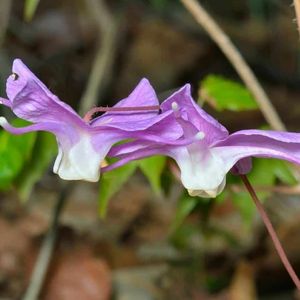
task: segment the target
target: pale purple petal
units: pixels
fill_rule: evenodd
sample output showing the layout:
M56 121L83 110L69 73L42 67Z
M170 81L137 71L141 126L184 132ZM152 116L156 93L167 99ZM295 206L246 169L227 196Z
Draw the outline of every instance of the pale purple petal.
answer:
M300 165L300 133L277 132L275 131L251 130L243 130L230 135L227 139L215 145L214 150L223 160L227 170L229 170L240 160L249 157L254 157L275 158L285 160ZM246 171L241 171L239 172L245 173Z
M125 155L121 155L119 160L116 162L112 164L101 169L103 172L107 172L119 167L120 167L132 161L137 160L155 155L166 155L168 154L164 147L161 147L153 146L151 147L147 147L144 149L140 149L130 152L129 153Z
M7 99L0 97L0 104L4 105L11 108L11 104L12 105L10 101Z
M7 79L7 93L13 112L19 117L35 123L49 121L66 123L67 122L71 122L80 126L85 126L85 124L71 107L61 101L47 89L45 85L24 65L21 60L16 59L13 64L13 74Z
M0 126L4 128L7 131L15 135L19 135L30 132L39 131L47 131L52 133L56 136L58 140L60 140L66 144L70 145L70 146L75 143L79 140L79 136L77 132L73 130L71 126L65 125L67 126L61 126L60 124L52 122L47 122L30 125L29 125L25 127L14 127L8 123L8 122L4 117L0 117Z
M110 150L108 155L111 157L121 157L121 156L135 152L139 150L143 150L151 147L152 146L156 146L156 145L149 141L133 140L135 141L130 141L124 144L115 145L111 150ZM158 144L157 146L160 147Z
M104 124L111 124L111 127L118 128L125 130L134 130L134 125L137 121L136 128L141 129L145 128L145 124L147 119L152 119L152 125L155 121L155 117L159 114L159 110L157 109L155 110L144 111L136 112L138 111L130 112L131 111L123 112L108 112L99 117L92 120L91 125L96 126ZM128 97L118 102L114 107L135 107L154 106L158 106L159 104L156 94L153 88L148 80L144 78L139 83L136 87L131 93Z

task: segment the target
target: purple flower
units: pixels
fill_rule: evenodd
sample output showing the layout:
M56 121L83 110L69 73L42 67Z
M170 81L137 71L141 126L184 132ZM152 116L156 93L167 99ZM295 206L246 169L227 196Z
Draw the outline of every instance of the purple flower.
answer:
M181 134L177 140L179 144L177 146L175 140L170 145L167 139L164 143L155 143L144 140L135 141L122 145L116 146L110 151L109 155L121 159L116 163L104 169L109 170L135 159L138 159L150 155L161 154L171 157L177 162L181 173L181 180L184 186L192 196L213 197L217 196L224 188L226 180L226 175L230 170L240 174L247 174L251 169L251 156L255 157L276 158L286 160L296 164L300 164L300 134L294 133L258 130L243 130L229 135L228 131L219 123L199 107L194 101L191 96L190 89L190 85L186 85L171 96L161 104L162 113L173 112L174 123L170 123L169 134L179 130ZM182 144L183 139L188 139L192 141L190 144ZM144 131L144 138L148 134L149 128ZM175 122L177 127L172 127ZM173 140L170 136L168 140Z
M152 130L149 130L146 140L161 142L168 133L161 128L166 128L169 119L174 119L169 112L159 115L156 111L140 112L109 112L89 122L84 121L72 108L58 99L20 60L16 59L13 64L13 74L8 78L6 89L8 99L0 98L0 103L10 108L15 115L35 124L20 128L12 127L4 117L0 117L0 125L5 129L13 134L21 134L33 131L47 131L52 133L56 136L59 148L53 171L58 174L62 179L75 180L81 179L89 181L98 181L100 174L100 165L113 144L122 140L139 138L147 128L152 126ZM158 105L158 101L153 89L147 80L143 79L129 96L118 103L116 107L149 106ZM176 139L178 132L170 136Z

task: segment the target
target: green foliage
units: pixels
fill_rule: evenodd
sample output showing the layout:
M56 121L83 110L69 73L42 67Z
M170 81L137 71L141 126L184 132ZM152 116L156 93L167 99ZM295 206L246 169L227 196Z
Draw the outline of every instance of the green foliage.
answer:
M133 162L111 171L103 174L100 181L99 206L99 213L101 217L105 217L109 201L112 196L117 193L133 174L137 168L140 168L143 173L146 177L155 193L160 194L162 190L161 183L161 176L165 166L166 158L161 156L154 156L146 159Z
M244 225L248 227L252 224L253 219L255 215L256 208L251 197L248 193L247 191L241 191L232 195L232 201L239 211L241 215ZM260 200L264 200L266 196L262 197L261 193L257 193L258 196Z
M56 152L56 144L54 136L48 133L42 132L36 132L19 135L12 135L5 131L0 131L0 190L6 191L15 186L22 200L27 200L35 183L38 181L48 167ZM16 119L11 122L15 127L21 127L30 124L24 120Z
M286 162L274 159L253 159L253 168L251 172L248 176L249 180L254 187L271 187L275 185L277 180L279 180L284 183L290 185L296 184L297 182L289 166ZM232 194L232 198L233 202L238 208L246 225L252 224L253 217L255 213L255 207L251 198L247 191L242 191L240 192L236 192ZM257 191L257 194L260 200L263 201L271 195L271 191Z
M27 161L22 170L18 176L16 180L16 184L17 190L22 200L27 201L35 184L42 176L47 169L50 163L53 159L57 151L56 141L53 135L49 133L45 132L39 132L33 149L31 159Z
M39 3L39 0L25 0L24 9L24 17L26 21L31 21L35 13Z
M132 162L119 168L113 170L109 172L103 174L100 181L99 204L99 213L102 218L105 217L108 205L110 199L114 194L118 192L131 176L137 168L137 162Z
M30 133L18 136L14 136L5 131L1 131L0 134L0 190L7 190L11 188L14 181L26 163L31 157L31 153L36 139L37 133ZM16 120L11 123L17 126L23 126L29 123L20 120Z
M186 250L186 249L190 248L191 240L200 234L202 233L199 229L199 225L198 224L194 225L194 224L183 223L176 227L171 227L172 230L171 233L170 239L173 245L178 248Z
M215 75L209 75L201 82L201 86L200 93L201 97L206 101L215 109L219 111L226 110L237 111L241 111L257 109L257 105L255 100L248 90L244 86L237 82Z
M149 1L154 8L160 11L164 10L166 7L169 1L170 0L149 0Z
M166 157L162 156L155 156L147 158L140 160L138 164L140 168L143 173L147 178L149 181L154 192L160 195L162 191L161 182L161 176L165 166L166 162Z
M171 232L173 232L177 230L183 222L185 219L193 210L197 205L200 200L200 199L196 197L192 197L184 193L180 199L179 199L177 207L175 216L171 225Z

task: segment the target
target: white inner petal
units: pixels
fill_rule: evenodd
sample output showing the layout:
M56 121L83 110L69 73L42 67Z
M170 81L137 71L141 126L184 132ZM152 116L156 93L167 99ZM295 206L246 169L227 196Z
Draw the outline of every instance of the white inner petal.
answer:
M59 145L58 150L58 154L55 161L53 168L53 172L57 174L63 157L63 152L61 146L58 144Z
M8 122L6 118L4 117L0 117L0 126L4 126L8 124Z
M82 134L80 138L79 142L74 145L69 149L65 149L62 147L60 147L59 152L54 165L53 169L54 173L57 173L62 179L69 180L84 180L94 182L98 181L100 176L100 164L103 158L101 154L96 152L93 147L91 143L91 137L86 134ZM103 149L104 151L107 149Z
M187 147L181 147L175 155L175 158L181 171L181 179L184 186L192 196L215 197L220 193L221 193L225 185L227 172L223 160L218 156L214 154L214 149L199 146L199 143L195 143Z
M224 177L224 178L220 185L216 188L212 190L194 190L188 189L188 192L190 196L197 196L205 198L214 198L222 192L226 184L226 177Z

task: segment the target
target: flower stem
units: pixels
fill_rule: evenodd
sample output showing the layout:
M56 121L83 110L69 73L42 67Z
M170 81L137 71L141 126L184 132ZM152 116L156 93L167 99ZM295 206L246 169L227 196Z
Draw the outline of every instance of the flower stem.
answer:
M94 115L99 112L125 112L144 111L158 111L160 110L160 106L158 105L154 106L147 106L127 107L96 107L87 112L83 119L86 121L90 121L92 120Z
M274 245L277 252L283 264L294 283L298 290L300 291L300 283L299 279L289 261L281 244L272 224L266 213L263 206L259 200L253 188L246 175L240 175L241 178L244 184L252 198L254 202L269 233Z

